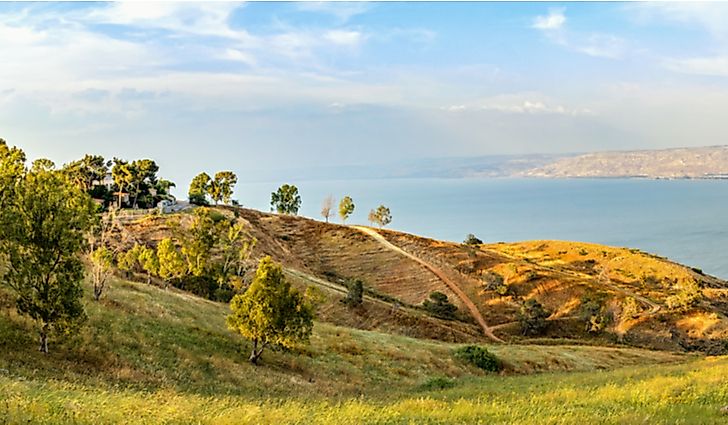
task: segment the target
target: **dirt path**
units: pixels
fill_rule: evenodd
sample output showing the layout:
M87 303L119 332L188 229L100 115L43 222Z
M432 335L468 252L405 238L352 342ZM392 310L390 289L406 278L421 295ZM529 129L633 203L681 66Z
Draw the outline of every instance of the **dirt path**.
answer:
M362 226L351 226L354 228L372 237L386 248L402 255L418 263L428 269L434 274L453 291L468 309L471 314L476 320L483 330L485 335L491 339L498 342L505 342L495 335L485 321L480 312L470 298L462 291L458 285L444 274L441 270L429 263L391 243L374 229Z

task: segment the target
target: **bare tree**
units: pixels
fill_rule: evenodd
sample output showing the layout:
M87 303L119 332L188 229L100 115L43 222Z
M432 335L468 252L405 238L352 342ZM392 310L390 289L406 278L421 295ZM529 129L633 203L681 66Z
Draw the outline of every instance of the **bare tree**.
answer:
M328 224L329 220L333 215L332 211L335 204L335 198L331 195L329 195L323 200L321 210L321 215Z
M91 278L93 286L93 294L95 301L99 300L113 271L112 267L113 263L114 251L108 248L109 238L116 222L115 212L111 211L102 217L96 228L92 230L89 240L89 257L91 265Z

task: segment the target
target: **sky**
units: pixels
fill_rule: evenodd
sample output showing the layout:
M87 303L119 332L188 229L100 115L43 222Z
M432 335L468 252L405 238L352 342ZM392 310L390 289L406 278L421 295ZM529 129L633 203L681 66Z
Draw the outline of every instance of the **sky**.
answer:
M161 174L185 188L192 176L200 171L235 170L242 181L255 181L256 176L300 168L334 167L344 174L347 167L428 158L534 153L557 153L728 144L728 3L245 3L108 3L88 3L0 3L0 137L24 149L31 158L48 157L61 164L90 153L129 159L151 157L161 165Z

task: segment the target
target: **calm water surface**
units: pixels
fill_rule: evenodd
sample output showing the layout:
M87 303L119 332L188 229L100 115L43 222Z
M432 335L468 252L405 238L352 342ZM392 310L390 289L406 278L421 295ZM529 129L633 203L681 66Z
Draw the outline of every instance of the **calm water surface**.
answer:
M444 240L462 241L469 232L488 242L542 239L574 240L637 248L673 259L728 279L728 181L702 180L575 179L570 180L522 179L402 179L398 180L361 180L293 182L298 186L302 199L301 215L318 218L322 200L331 193L337 200L348 194L354 199L356 210L350 222L365 224L368 211L382 203L391 208L393 219L390 228ZM270 193L283 182L239 184L235 194L244 206L268 211L270 207Z

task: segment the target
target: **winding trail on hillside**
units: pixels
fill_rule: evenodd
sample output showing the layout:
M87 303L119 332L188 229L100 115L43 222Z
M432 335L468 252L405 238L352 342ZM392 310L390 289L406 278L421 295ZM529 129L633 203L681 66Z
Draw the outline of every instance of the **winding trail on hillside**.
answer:
M497 342L505 342L494 334L492 330L485 321L480 312L472 301L462 290L457 284L448 277L438 268L424 260L414 255L391 243L387 239L374 229L363 226L350 226L372 237L383 246L390 250L398 253L418 263L426 268L439 278L445 285L457 295L483 330L484 334L491 339Z

